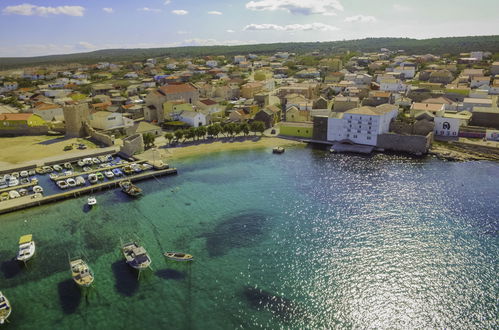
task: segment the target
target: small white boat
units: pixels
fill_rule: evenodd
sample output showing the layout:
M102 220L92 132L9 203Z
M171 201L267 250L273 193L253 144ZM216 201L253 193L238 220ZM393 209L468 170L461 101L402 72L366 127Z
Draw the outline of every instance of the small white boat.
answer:
M97 201L95 197L89 197L87 200L87 204L90 206L96 205L97 203Z
M108 179L110 179L114 177L114 173L111 171L105 171L104 174Z
M35 243L33 239L31 234L21 236L19 240L19 249L17 257L17 260L20 261L25 262L29 260L34 256L35 252Z
M64 169L59 165L53 165L53 169L58 172L62 171Z
M92 170L92 168L88 166L84 166L83 169L84 172L87 172Z
M36 175L36 171L34 170L29 170L28 172L29 176L33 176Z
M87 177L90 183L93 184L98 182L98 178L96 174L94 173L92 173L87 176L89 177Z
M57 181L56 183L59 188L64 189L68 188L68 183L64 180L59 180L61 181Z
M32 179L31 177L31 183L36 185L36 183L37 185L39 181L37 177L33 177Z
M0 292L0 325L5 323L10 315L12 310L11 307L10 303L7 298L6 298L2 292Z
M42 170L44 173L49 173L53 172L53 168L49 166L44 166L43 165Z
M64 168L67 169L73 169L73 167L70 162L67 162L63 164Z
M13 177L11 177L8 184L9 187L13 187L18 185L19 183L18 179L17 179Z
M64 176L69 176L73 175L73 172L71 170L67 170L69 171L65 171L64 174L63 172Z
M95 164L100 164L101 163L99 159L95 157L96 158L92 158L92 163Z
M78 160L77 162L78 166L83 167L85 166L85 164L84 160L80 159L82 160Z
M30 179L28 177L24 177L20 179L20 183L21 185L25 185L30 183Z
M41 186L37 185L32 188L32 189L34 193L43 193L43 188Z
M20 172L20 176L24 178L28 177L29 175L28 171L25 170Z
M9 191L9 197L10 199L19 198L21 196L19 192L15 190L11 190L13 191Z
M18 176L20 176L18 172L15 172L11 174L11 177L18 178L20 177Z
M84 158L83 161L85 165L91 165L93 164L92 159L93 158Z
M284 153L285 151L286 150L282 147L274 147L273 149L273 153L280 154Z
M24 188L20 188L18 192L19 192L20 196L26 196L28 194L28 190Z
M89 287L93 283L94 279L94 273L83 259L75 259L70 261L70 266L72 277L75 283L79 286L85 287Z
M76 183L78 186L83 185L85 185L86 181L85 180L82 176L77 176L75 179Z
M54 173L52 173L49 175L50 179L55 180L57 180L58 176L58 174Z
M141 165L142 170L146 171L152 169L153 167L153 166L147 163L145 163Z
M131 242L123 245L122 248L122 252L126 260L126 263L131 267L138 270L141 270L149 267L151 263L151 260L144 247L140 246L135 242Z
M69 187L75 187L77 185L75 179L71 178L67 179L66 181Z

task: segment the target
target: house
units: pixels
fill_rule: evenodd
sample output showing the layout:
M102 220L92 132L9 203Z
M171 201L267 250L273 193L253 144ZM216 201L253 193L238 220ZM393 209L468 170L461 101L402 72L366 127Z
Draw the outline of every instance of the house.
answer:
M282 122L279 127L279 135L306 138L312 138L314 129L314 124L311 122Z
M414 78L415 74L416 74L416 70L414 66L399 66L393 69L394 74L395 73L398 73L402 75L404 79L410 79Z
M389 128L391 121L395 119L398 114L398 108L394 105L384 104L376 107L364 106L346 111L342 113L332 113L328 120L327 137L327 141L339 141L348 140L354 143L375 146L377 145L377 139L379 135L389 132Z
M16 82L4 82L3 84L4 88L8 91L12 91L18 89L18 83Z
M164 120L173 120L176 116L177 115L184 111L194 111L194 105L189 103L187 103L183 100L177 100L175 101L168 101L164 103L163 102L162 108L163 106L163 116Z
M440 104L422 103L415 102L411 105L410 112L411 117L416 117L420 114L426 112L430 113L434 116L438 116L440 117L444 115L445 111L445 106L444 104Z
M472 78L471 77L470 86L472 88L479 88L485 86L489 86L490 84L490 77L486 76L476 76Z
M434 119L435 125L434 132L436 136L455 137L457 138L459 133L460 124L460 120L458 118L440 117L435 117Z
M199 99L199 92L192 84L169 84L150 92L145 99L146 106L144 110L144 118L148 121L156 121L160 123L165 121L163 104L168 101L174 101L183 100L184 103L195 104Z
M207 117L204 113L200 112L192 111L183 111L175 115L175 120L183 122L192 127L206 126L208 122Z
M461 74L463 76L468 76L469 78L470 79L474 79L472 78L484 76L484 70L482 69L464 69Z
M207 62L206 60L206 65L213 68L218 66L218 62L215 60L208 60Z
M399 80L397 79L382 79L380 83L380 90L384 91L395 92L402 92L406 90L407 89L407 85L406 85Z
M334 112L344 112L351 109L359 107L360 101L361 100L357 97L347 97L339 96L334 98L333 109Z
M493 62L490 69L490 72L492 76L499 75L499 61L495 61L497 62Z
M391 92L383 91L370 91L369 94L368 98L364 99L363 101L363 105L372 106L376 106L387 103L393 103L392 93Z
M255 94L256 94L263 90L263 83L259 82L250 82L241 86L241 96L246 99L253 98Z
M281 110L278 106L272 105L261 110L255 114L254 119L256 121L260 121L264 122L265 126L267 129L273 127L276 123L280 121L281 115Z
M244 62L246 61L246 57L242 55L236 55L238 56L234 56L234 63L236 64L240 64L238 63Z
M451 72L447 70L437 70L430 73L428 81L431 83L437 83L446 84L451 83L454 78Z
M64 120L64 118L63 109L61 105L41 102L36 104L36 105L33 109L33 114L39 115L42 118L46 121L60 121Z
M300 110L309 110L313 108L313 102L298 94L290 94L285 97L287 107L294 106L295 106Z
M45 121L39 116L35 114L27 113L4 113L0 115L0 135L4 136L7 135L42 135L47 134L48 128Z
M127 129L126 128L127 135L140 134L148 134L146 133L152 134L156 136L158 136L162 135L162 131L161 127L152 124L144 121L135 124L131 127Z
M116 113L105 111L99 111L94 113L89 116L89 122L90 126L96 129L104 130L108 130L132 127L134 125L134 121L124 116L120 113Z
M491 108L492 107L475 107L473 111L473 115L471 119L471 125L499 129L499 108L495 107Z
M473 111L475 107L492 107L492 99L469 98L468 98L464 98L461 110Z
M229 117L229 121L232 122L242 122L247 121L250 117L244 110L240 109L236 110L234 110L230 112Z
M292 106L288 108L287 108L285 116L286 120L286 121L295 122L308 122L311 120L310 115L310 111L308 110L301 110L297 107L296 106Z

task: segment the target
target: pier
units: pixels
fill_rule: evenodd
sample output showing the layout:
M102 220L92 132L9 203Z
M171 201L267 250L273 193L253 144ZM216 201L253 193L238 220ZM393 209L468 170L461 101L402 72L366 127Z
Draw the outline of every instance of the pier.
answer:
M168 168L170 169L155 170L123 178L96 184L71 190L48 196L44 196L40 193L0 202L0 214L16 211L31 207L50 203L66 199L79 197L79 196L93 193L107 189L119 187L120 182L129 180L135 182L156 177L170 175L177 175L177 168Z

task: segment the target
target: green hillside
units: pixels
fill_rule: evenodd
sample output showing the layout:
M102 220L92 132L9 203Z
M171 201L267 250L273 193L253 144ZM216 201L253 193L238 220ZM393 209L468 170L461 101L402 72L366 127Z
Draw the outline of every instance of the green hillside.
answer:
M232 46L196 46L165 48L137 49L113 49L101 50L85 53L31 57L18 57L0 58L0 69L6 69L25 66L34 66L51 64L74 63L90 64L102 61L112 62L129 61L140 61L153 57L160 57L164 56L177 57L215 55L230 55L254 53L259 54L270 54L280 51L303 53L314 51L318 51L329 54L340 53L346 51L362 51L366 52L377 51L383 47L395 50L402 49L411 54L422 54L431 53L436 55L443 54L455 54L477 50L489 51L495 53L499 53L499 35L493 36L479 36L457 37L435 38L422 40L406 38L370 38L354 40L323 42L280 43Z

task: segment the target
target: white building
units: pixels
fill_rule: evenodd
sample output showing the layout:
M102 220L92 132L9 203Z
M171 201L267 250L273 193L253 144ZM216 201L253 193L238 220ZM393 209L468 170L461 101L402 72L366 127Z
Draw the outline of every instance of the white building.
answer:
M18 89L18 83L16 82L4 82L4 84L3 85L6 91L12 91Z
M470 52L470 58L475 58L480 61L482 61L484 56L484 52L482 51L474 51Z
M134 125L134 121L124 116L120 113L114 113L106 111L99 111L94 113L89 116L89 120L90 126L97 129L106 130L131 127Z
M384 91L397 92L403 92L407 89L407 85L406 85L399 80L397 79L382 79L380 83L380 90Z
M499 131L497 130L486 130L486 140L491 141L499 141Z
M243 62L247 61L246 60L246 57L242 55L236 55L238 56L234 56L234 63L237 64Z
M213 68L218 66L218 61L214 60L208 60L207 62L206 60L206 65Z
M416 72L415 67L411 66L401 66L394 68L393 72L403 74L405 79L411 79L415 76Z
M193 127L205 126L207 124L207 120L206 115L200 112L192 111L182 111L182 112L178 114L176 120L181 121Z
M383 134L388 132L390 123L398 114L398 106L388 104L384 104L377 107L364 106L359 108L355 108L342 113L333 113L328 122L327 137L328 141L336 141L349 140L358 144L376 146L378 135Z
M435 135L439 136L458 137L460 124L460 119L456 118L436 117L434 118L435 128Z

